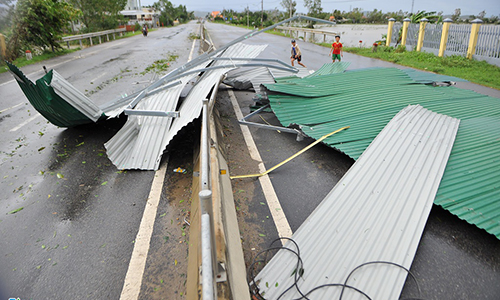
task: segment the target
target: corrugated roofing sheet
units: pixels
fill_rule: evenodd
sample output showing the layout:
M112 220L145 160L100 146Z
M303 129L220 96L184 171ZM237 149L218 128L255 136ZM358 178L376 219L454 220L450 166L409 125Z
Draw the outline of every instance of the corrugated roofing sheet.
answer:
M377 136L366 150L333 189L294 234L292 238L299 246L304 272L297 284L304 294L321 285L336 283L343 284L349 273L361 264L374 261L392 262L410 268L429 214L457 132L459 120L427 110L419 106L408 106L398 113ZM372 299L398 300L407 275L403 269L387 264L374 264L358 269L346 283L364 292ZM286 291L294 282L294 274L297 258L288 251L280 250L257 276L256 280L260 280L259 289L265 293L265 299L276 299L285 291L284 299L295 299L301 296L294 287ZM338 299L342 290L338 287L325 287L317 290L307 296L313 299ZM343 299L366 299L362 294L346 288ZM285 245L296 251L290 242Z
M342 73L347 69L351 62L347 62L343 61L341 62L331 63L327 63L325 64L319 69L313 73L305 77L308 77L306 78L338 73Z
M324 143L345 153L356 160L394 114L409 104L420 104L433 111L462 119L456 143L451 155L449 165L445 172L435 202L459 217L486 230L500 238L500 153L500 99L453 87L435 87L416 83L404 71L395 69L370 69L363 71L356 71L305 79L293 83L269 85L265 86L275 92L269 95L272 108L281 123L286 126L295 123L300 125L305 134L317 139L338 128L348 125L352 128L325 139ZM329 80L338 84L324 84ZM307 88L315 85L316 90ZM295 96L299 92L303 97Z
M83 114L96 123L103 115L103 111L81 92L54 70L52 70L52 79L50 85L54 90L56 94L67 101L70 105L74 107L78 110Z
M65 127L70 127L94 122L94 120L90 118L76 108L65 99L61 98L50 85L53 78L53 70L50 71L34 83L29 80L17 67L7 62L8 67L25 95L36 110L50 122L56 126Z
M441 82L467 82L467 80L460 78L446 75L436 74L434 73L421 71L413 69L403 69L403 71L409 75L412 79L418 82L424 83Z
M191 90L179 108L180 117L174 119L166 117L146 116L130 116L123 128L111 139L105 145L109 159L120 169L131 169L154 170L158 169L161 157L168 144L181 128L187 125L200 115L203 101L211 91L212 87L219 83L222 75L233 68L232 67L206 71ZM181 84L157 93L142 100L136 108L140 110L171 111L176 110L180 94L186 83L197 74L193 74L180 78ZM232 46L222 53L220 57L256 58L268 45L245 45L240 43ZM213 66L226 65L226 61L214 61ZM205 67L210 61L208 60L200 65Z

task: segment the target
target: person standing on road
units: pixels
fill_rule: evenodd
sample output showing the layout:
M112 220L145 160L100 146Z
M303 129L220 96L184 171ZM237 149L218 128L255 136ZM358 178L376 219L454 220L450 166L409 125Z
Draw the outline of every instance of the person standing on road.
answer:
M341 36L337 35L335 37L336 42L333 42L332 45L330 52L330 54L332 57L332 62L334 63L337 58L339 62L341 61L341 57L343 57L343 46L341 42L340 44L340 37Z
M294 66L294 61L297 60L297 63L302 66L305 67L307 67L302 63L301 62L301 53L300 49L298 45L294 39L292 39L291 42L292 46L291 47L291 65Z

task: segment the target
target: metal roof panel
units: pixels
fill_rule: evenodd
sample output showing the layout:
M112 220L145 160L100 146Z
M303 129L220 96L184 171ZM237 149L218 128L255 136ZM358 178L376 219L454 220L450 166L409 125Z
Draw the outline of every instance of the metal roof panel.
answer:
M413 259L458 130L459 120L432 112L417 105L404 108L381 131L361 156L291 238L299 245L304 271L303 277L299 281L299 287L305 293L322 284L343 283L351 271L361 264L373 261L385 261L399 264L409 269ZM347 283L363 291L373 299L398 299L407 276L406 272L394 266L383 264L375 264L358 269ZM288 251L280 250L257 276L260 290L265 292L266 299L275 299L295 282L293 274L297 258ZM315 299L334 299L340 296L340 288L330 287L316 290L309 296ZM344 299L366 299L360 294L347 288ZM285 299L301 297L296 288L292 289L286 293ZM285 245L296 250L290 242Z

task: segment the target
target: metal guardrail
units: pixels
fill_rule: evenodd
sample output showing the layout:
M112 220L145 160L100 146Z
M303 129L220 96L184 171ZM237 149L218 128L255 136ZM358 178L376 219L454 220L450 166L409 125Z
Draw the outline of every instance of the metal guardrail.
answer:
M68 43L67 44L68 50L69 48L69 43L70 41L79 40L81 48L82 46L82 40L88 38L90 42L91 47L93 44L92 38L95 37L99 37L99 43L101 43L102 42L101 37L105 35L106 35L107 39L108 42L109 40L109 35L111 34L113 35L113 39L115 39L115 34L118 33L122 36L122 32L126 31L126 28L118 28L120 29L115 29L103 31L77 35L63 37L60 41Z
M216 272L219 266L217 261L214 228L214 220L212 202L211 180L210 175L210 148L209 125L209 102L206 98L203 102L200 154L200 180L201 188L199 194L201 214L201 239L202 261L202 294L204 300L211 300L216 298L217 292L216 288L217 277ZM146 93L159 87L165 82L170 82L190 72L197 72L200 70L193 70L198 63L210 59L214 59L217 55L231 46L254 36L258 34L274 28L284 23L299 19L304 19L322 22L332 24L334 23L327 21L304 16L298 16L285 20L259 31L253 31L234 40L224 46L209 53L206 52L175 70L164 76L135 96L134 103L136 104L144 97ZM210 102L215 101L216 92L212 92ZM246 66L261 66L264 64L246 64ZM275 68L284 68L277 66L271 66ZM230 66L235 66L240 64L233 64ZM204 68L205 71L212 68Z
M200 149L201 153L200 156L201 160L200 167L200 180L201 188L199 195L202 221L201 224L201 229L202 267L202 291L204 300L213 300L216 294L215 276L216 256L212 200L212 194L210 180L210 163L208 119L208 99L203 100L202 123Z

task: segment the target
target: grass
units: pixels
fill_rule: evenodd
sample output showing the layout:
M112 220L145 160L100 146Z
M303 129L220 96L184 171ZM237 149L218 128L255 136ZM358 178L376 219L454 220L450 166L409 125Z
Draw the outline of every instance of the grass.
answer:
M25 56L22 56L13 61L13 65L14 64L18 67L22 67L28 65L33 64L55 57L64 55L80 50L80 48L77 48L73 49L64 49L54 52L48 50L46 51L42 54L37 56L33 55L33 57L31 60L27 60ZM2 65L0 68L0 73L6 72L8 70L7 66Z
M418 69L445 75L453 76L465 79L471 82L498 89L500 89L500 67L490 64L484 61L470 60L462 56L454 55L453 56L439 57L431 53L408 51L402 48L398 48L379 46L378 52L372 52L372 48L367 48L345 47L344 51L362 56L380 59L386 61ZM330 44L320 44L323 46L330 47Z

